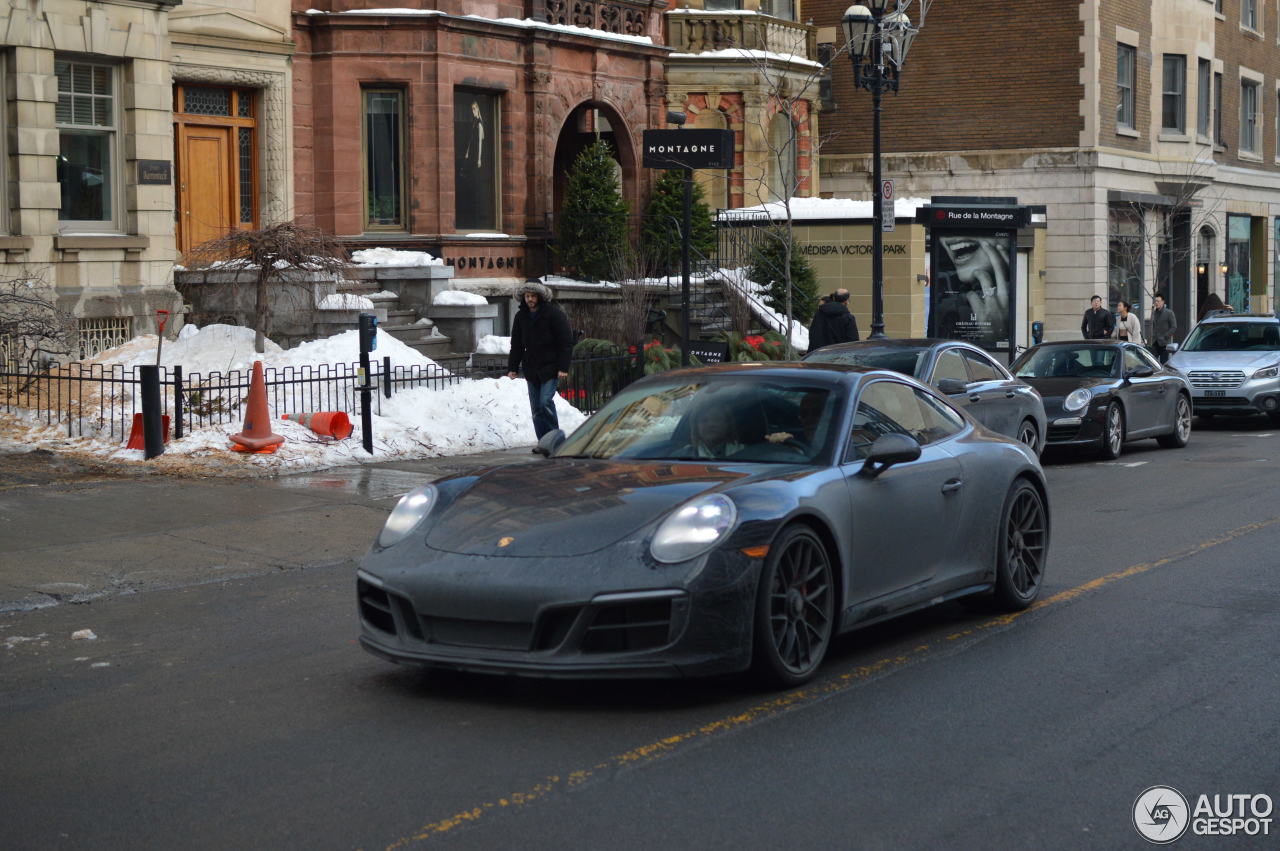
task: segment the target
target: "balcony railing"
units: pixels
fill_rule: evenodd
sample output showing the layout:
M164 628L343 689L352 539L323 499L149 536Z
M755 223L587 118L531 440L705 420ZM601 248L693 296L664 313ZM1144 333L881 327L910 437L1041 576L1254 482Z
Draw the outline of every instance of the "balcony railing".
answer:
M568 25L601 30L615 34L641 36L649 35L650 15L654 14L650 0L533 0L534 18L553 24Z
M735 48L765 51L776 54L789 54L816 61L816 30L813 26L763 15L700 13L682 12L668 15L669 45L678 53L699 53Z

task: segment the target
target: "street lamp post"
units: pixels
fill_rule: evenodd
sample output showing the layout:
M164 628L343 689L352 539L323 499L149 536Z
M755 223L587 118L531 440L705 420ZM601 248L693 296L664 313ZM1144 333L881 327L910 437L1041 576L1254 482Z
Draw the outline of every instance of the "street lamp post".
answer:
M911 0L867 0L867 4L849 6L842 20L853 68L855 86L870 91L873 99L873 199L872 314L870 339L884 339L883 270L883 205L881 147L881 96L888 91L898 92L900 71L912 42L922 26L928 3L921 1L920 26L914 26L906 12Z

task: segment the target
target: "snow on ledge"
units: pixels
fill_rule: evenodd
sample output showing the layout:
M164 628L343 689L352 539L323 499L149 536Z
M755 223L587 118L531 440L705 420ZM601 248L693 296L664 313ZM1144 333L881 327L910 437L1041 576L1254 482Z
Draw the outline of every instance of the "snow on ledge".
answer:
M318 301L317 306L318 310L372 310L376 305L367 297L346 293L339 293L326 296Z
M474 293L458 290L446 290L436 294L432 303L437 306L482 305L487 305L487 300L484 296Z
M808 220L870 220L873 215L873 201L844 198L790 198L790 217L793 221ZM737 216L754 213L768 213L772 220L778 221L787 219L787 211L782 202L770 202L766 204L720 211L719 222L733 222ZM914 219L918 207L931 203L927 198L896 198L894 204L894 218Z

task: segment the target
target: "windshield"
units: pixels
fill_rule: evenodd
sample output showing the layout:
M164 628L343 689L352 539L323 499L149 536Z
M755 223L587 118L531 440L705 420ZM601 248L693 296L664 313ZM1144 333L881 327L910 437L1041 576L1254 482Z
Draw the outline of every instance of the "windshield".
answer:
M1055 346L1033 349L1023 354L1012 367L1013 374L1020 378L1055 378L1060 377L1083 378L1101 378L1116 377L1119 364L1118 349L1111 347L1085 346Z
M843 364L891 370L914 377L922 377L916 372L924 366L928 349L906 349L899 347L866 347L849 350L819 350L805 357L805 362L822 362Z
M1194 352L1233 351L1280 351L1280 323L1262 322L1216 322L1199 325L1192 331L1183 347L1183 351Z
M708 381L704 379L624 390L582 426L555 452L555 457L573 457L735 461L773 463L814 463L830 438L837 394L827 388L744 380Z

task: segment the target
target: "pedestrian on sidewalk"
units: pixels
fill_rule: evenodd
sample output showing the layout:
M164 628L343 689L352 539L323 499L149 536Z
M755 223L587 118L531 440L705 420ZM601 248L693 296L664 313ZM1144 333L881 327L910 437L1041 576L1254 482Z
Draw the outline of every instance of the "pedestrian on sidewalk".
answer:
M573 338L567 318L561 309L552 302L550 290L538 282L523 285L518 294L520 302L511 330L511 347L508 361L509 377L515 380L522 369L526 380L535 434L539 440L547 433L559 427L554 402L558 381L567 378L572 354Z
M1143 345L1143 338L1141 330L1141 324L1136 315L1131 312L1131 303L1122 300L1118 302L1119 312L1116 321L1116 333L1117 339Z
M1168 360L1167 345L1172 342L1177 330L1177 320L1174 311L1166 306L1163 294L1157 293L1153 300L1152 325L1152 341L1150 349L1162 365Z
M848 309L849 290L842 288L836 290L826 303L820 305L815 314L809 330L809 353L823 347L840 343L859 341L860 338L855 318Z
M1091 300L1089 309L1085 311L1082 321L1081 328L1082 336L1086 339L1107 339L1111 337L1114 329L1114 321L1111 313L1102 307L1102 300L1100 295L1094 295Z

